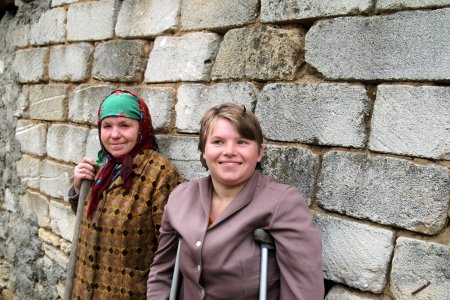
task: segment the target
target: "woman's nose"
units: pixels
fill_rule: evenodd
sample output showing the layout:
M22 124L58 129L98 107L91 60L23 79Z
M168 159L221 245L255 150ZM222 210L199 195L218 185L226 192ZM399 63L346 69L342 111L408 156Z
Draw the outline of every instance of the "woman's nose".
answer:
M116 138L120 136L120 131L118 127L113 126L111 132L111 137Z
M225 155L234 155L236 152L235 144L233 143L227 143L226 145L225 143L224 154Z

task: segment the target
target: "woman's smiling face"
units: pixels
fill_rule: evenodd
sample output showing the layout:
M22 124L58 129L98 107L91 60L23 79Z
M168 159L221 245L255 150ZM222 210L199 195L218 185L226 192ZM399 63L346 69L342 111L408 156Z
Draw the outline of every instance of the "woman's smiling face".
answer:
M134 148L137 143L139 130L139 123L137 120L125 117L107 117L101 121L101 141L106 150L115 158L119 158L129 153Z

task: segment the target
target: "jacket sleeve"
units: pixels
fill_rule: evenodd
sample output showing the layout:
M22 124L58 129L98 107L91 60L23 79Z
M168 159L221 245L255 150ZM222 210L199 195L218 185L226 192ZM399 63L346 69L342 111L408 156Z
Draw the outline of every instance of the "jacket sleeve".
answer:
M324 287L322 267L322 255L321 236L319 231L313 226L311 213L305 201L296 188L290 186L282 196L278 203L269 229L275 241L277 262L280 270L280 300L298 299L299 300L316 300L323 299L324 295Z

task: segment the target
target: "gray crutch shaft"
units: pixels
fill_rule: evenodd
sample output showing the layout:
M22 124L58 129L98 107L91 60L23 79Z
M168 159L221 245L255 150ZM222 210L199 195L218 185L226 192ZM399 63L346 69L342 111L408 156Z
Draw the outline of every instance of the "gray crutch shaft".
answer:
M179 278L180 273L179 266L180 247L181 241L181 236L178 240L177 252L176 255L175 264L174 268L173 275L170 292L169 300L176 300L178 292Z
M266 300L267 296L267 284L268 262L268 251L275 248L274 241L272 237L269 233L262 229L259 228L254 231L254 240L260 244L261 252L260 277L260 281L259 300Z

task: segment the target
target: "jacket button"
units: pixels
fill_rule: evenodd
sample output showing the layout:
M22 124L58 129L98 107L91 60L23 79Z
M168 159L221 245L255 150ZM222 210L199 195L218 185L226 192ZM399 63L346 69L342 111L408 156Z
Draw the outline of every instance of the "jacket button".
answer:
M200 272L201 270L201 266L199 265L197 265L197 271Z
M195 245L196 247L200 247L202 243L199 239L198 241L196 241Z

